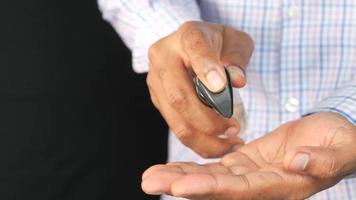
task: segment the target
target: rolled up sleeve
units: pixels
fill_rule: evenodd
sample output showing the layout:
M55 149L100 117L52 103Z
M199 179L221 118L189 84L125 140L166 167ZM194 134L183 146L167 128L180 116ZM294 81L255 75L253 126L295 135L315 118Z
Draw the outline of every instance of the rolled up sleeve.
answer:
M355 76L352 80L343 85L338 88L328 96L324 98L319 102L310 110L305 114L307 115L312 113L321 112L334 112L339 114L343 116L356 126L356 81Z
M149 46L161 38L173 32L184 22L194 20L200 20L200 11L197 2L193 0L122 0L98 0L98 4L104 19L109 22L121 37L132 53L132 63L134 70L139 73L147 72L148 68L148 59L147 55Z

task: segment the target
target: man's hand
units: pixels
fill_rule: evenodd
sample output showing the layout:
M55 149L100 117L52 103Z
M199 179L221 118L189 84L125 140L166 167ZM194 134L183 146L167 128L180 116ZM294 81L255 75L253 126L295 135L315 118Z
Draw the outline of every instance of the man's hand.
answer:
M196 75L211 91L217 92L223 89L226 85L226 76L224 70L224 66L228 66L232 79L232 83L234 87L242 87L246 84L245 70L253 50L253 43L251 39L247 34L222 25L203 22L187 22L180 27L177 31L153 44L150 48L149 53L150 64L147 77L147 81L152 101L158 109L165 119L169 126L181 141L184 144L192 149L203 157L215 157L223 154L229 151L234 145L243 142L235 137L239 130L239 126L236 119L225 119L203 104L196 95L192 80L192 77ZM222 134L230 135L229 139L222 139L216 136Z
M171 195L193 199L230 200L255 199L274 200L278 199L297 200L306 198L337 183L346 176L356 171L356 127L340 115L332 113L317 113L283 125L269 134L251 143L241 147L237 151L227 155L218 163L213 163L205 165L200 165L193 163L174 163L154 166L147 170L143 175L142 187L145 192L151 194L165 193Z

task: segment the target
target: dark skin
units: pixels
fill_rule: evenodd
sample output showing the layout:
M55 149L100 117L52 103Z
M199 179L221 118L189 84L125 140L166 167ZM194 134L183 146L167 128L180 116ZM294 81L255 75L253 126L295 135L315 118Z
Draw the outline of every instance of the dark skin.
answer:
M172 163L165 165L157 165L150 168L143 174L142 185L143 190L149 194L159 194L163 193L179 197L183 197L194 200L206 199L217 200L238 200L253 199L276 200L280 199L291 200L304 199L337 183L349 174L356 172L356 127L340 115L333 113L318 113L283 125L259 139L243 146L236 151L224 156L220 162L201 165L194 163ZM306 163L295 162L298 154L309 159Z
M170 163L166 165L157 165L150 168L143 174L142 183L143 190L149 194L159 194L163 193L179 197L183 197L194 200L206 199L217 200L244 200L255 199L274 200L278 199L295 200L303 199L334 185L348 175L356 171L356 127L341 115L329 112L316 113L282 125L278 128L262 137L231 152L234 146L244 142L236 136L239 131L239 125L235 119L225 119L203 104L196 95L192 81L192 76L198 76L211 91L219 91L225 87L226 83L224 67L229 66L229 70L232 76L233 87L243 87L246 83L246 76L245 71L253 50L253 42L247 34L222 25L203 22L187 22L176 31L152 45L149 52L150 63L147 82L153 102L181 142L203 157L218 157L223 155L221 162L199 165L195 163ZM218 136L224 133L230 137L222 139Z
M226 84L226 76L224 71L224 67L229 66L228 68L232 77L232 83L234 87L242 87L246 84L245 71L253 50L253 41L247 34L229 27L217 24L202 22L187 22L181 26L178 30L152 45L149 51L150 64L147 79L147 83L151 96L152 101L165 119L169 126L181 141L184 144L192 149L203 157L217 157L231 151L234 145L244 143L236 137L239 130L239 125L236 119L227 119L222 117L206 106L198 99L193 86L192 77L196 75L212 92L217 92L223 89ZM222 139L216 136L221 134L226 134L232 136L227 139Z

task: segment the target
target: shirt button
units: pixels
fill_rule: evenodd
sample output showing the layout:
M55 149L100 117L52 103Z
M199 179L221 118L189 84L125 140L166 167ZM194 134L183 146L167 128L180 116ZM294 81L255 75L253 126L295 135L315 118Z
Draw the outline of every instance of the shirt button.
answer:
M297 99L293 97L292 97L288 99L288 101L285 106L285 109L289 112L293 113L297 111L299 103L298 99Z
M299 16L299 7L295 5L294 5L290 7L288 11L288 16L291 18L295 18Z

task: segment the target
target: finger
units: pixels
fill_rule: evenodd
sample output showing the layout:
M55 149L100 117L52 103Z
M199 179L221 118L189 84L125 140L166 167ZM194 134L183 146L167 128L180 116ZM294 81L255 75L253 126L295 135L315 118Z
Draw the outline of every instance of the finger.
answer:
M224 26L223 35L224 33L224 38L232 38L230 39L225 39L223 45L221 56L221 58L224 64L237 66L241 68L245 72L253 52L254 48L254 43L252 39L247 33L240 31L236 30L233 28L228 26Z
M221 55L221 60L225 66L233 66L233 68L229 70L232 78L232 82L234 87L243 87L246 83L246 69L253 51L254 46L253 41L249 35L243 32L239 31L225 25L224 30L224 38L228 38L224 40L223 47Z
M181 92L189 90L189 88L181 89L174 89L174 87L183 87L182 84L174 83L169 83L161 84L160 81L168 79L170 73L161 73L161 78L153 77L157 79L150 81L150 84L157 96L160 96L159 105L160 105L159 110L165 119L167 123L183 144L189 147L203 157L218 157L230 151L234 145L236 145L239 140L227 140L219 138L210 134L213 133L224 132L233 122L233 125L238 127L237 121L231 120L224 121L218 116L213 116L207 117L212 111L207 108L199 102L191 103L191 100L187 100L183 97L182 100L167 100L168 96L172 96L169 98L182 98L180 97L171 97L178 94L167 95L165 92L170 92L179 91ZM180 112L176 111L180 104L184 107ZM199 118L199 123L195 120ZM201 109L196 109L197 107L201 107ZM174 69L171 73L175 73ZM163 85L165 85L165 89L163 89ZM201 110L205 109L205 113ZM189 107L185 104L191 105ZM175 80L173 77L171 80ZM195 101L199 101L197 98Z
M173 56L165 59L166 63L162 63L161 59L156 60L159 53L159 45L156 45L150 49L150 62L151 60L150 73L152 70L152 77L150 83L151 87L159 100L159 110L169 125L176 134L183 144L191 148L203 157L215 157L229 152L233 145L237 144L238 140L225 140L215 137L208 137L202 135L215 135L223 133L229 128L234 127L237 133L240 130L236 119L225 119L220 116L211 109L203 105L197 97L193 86L192 79L183 64L181 58L177 56Z
M335 148L317 147L308 146L306 147L298 147L291 150L286 153L284 160L284 168L293 171L300 173L307 174L315 177L322 178L330 178L343 177L353 172L354 166L353 160L349 152L343 150L339 148Z
M227 69L229 72L231 78L232 86L237 88L238 87L242 87L246 84L246 80L245 73L241 68L233 65L231 65L227 67Z
M166 102L162 101L160 109L161 114L163 115L167 122L167 123L172 129L183 144L189 147L194 151L201 156L205 158L209 158L218 157L227 153L231 151L232 147L238 143L236 142L241 142L238 140L232 140L222 139L212 135L206 135L198 132L191 128L191 125L187 124L179 115L166 104Z
M170 184L176 180L177 179L185 175L184 173L170 169L164 170L162 169L158 172L149 172L143 180L142 178L141 187L142 189L145 193L154 195L157 194L161 194L163 193L170 194Z
M146 169L142 175L142 180L146 179L148 177L153 174L162 172L163 171L168 171L178 173L184 173L180 168L176 167L169 167L165 164L159 164L155 165L150 167L151 168Z
M211 25L211 27L203 26L199 26L199 23L195 23L191 24L187 23L183 28L187 30L182 34L182 43L183 51L186 55L188 57L190 66L192 67L195 73L199 78L210 90L214 92L218 92L222 90L226 85L226 76L224 71L224 67L220 61L220 57L221 51L223 45L222 30L223 30L221 26L217 26Z
M170 190L170 184L180 177L189 173L210 173L210 168L203 165L199 165L195 163L181 162L175 163L170 163L166 165L156 165L151 167L144 172L142 176L142 188L146 193L151 194L156 194L165 193L169 194Z
M181 60L172 57L170 60L172 67L169 72L164 69L158 69L159 81L154 81L154 84L160 84L153 87L158 89L155 91L160 98L160 108L162 115L164 115L169 125L183 143L204 157L217 157L231 150L232 146L238 144L242 140L223 140L211 135L215 135L234 130L236 135L239 131L239 126L235 118L225 119L209 108L202 104L197 97L193 88L191 78L182 65ZM178 123L175 119L177 118L186 123ZM180 64L182 66L172 66Z
M280 176L272 172L256 172L251 174L241 175L211 174L188 174L184 176L178 177L175 181L171 183L170 194L178 197L182 197L190 199L206 197L217 200L230 199L271 199L282 199L281 197L286 197L287 190L280 191L280 187L284 184Z
M209 173L225 174L232 173L228 169L220 164L216 163L212 163L204 165L200 165L195 163L183 162L177 162L175 163L170 163L166 165L157 165L153 166L146 170L142 176L142 189L147 193L152 194L156 194L165 193L170 194L170 187L171 183L185 175L190 174L211 174Z
M270 171L258 171L242 175L233 175L222 170L223 165L212 164L214 167L207 165L199 165L188 163L175 163L170 165L160 165L152 167L148 170L150 175L143 179L142 183L142 187L145 192L151 194L159 194L163 193L180 197L192 199L202 199L205 197L218 200L229 199L263 199L267 200L271 199L283 199L295 196L293 199L300 199L300 196L305 197L310 193L307 188L311 187L310 183L303 182L304 179L295 176L285 179L276 172ZM279 172L284 176L288 176L284 171ZM300 192L299 190L305 187L306 192ZM282 186L287 189L280 190ZM302 183L305 185L300 185Z
M180 58L170 58L169 64L171 67L169 70L163 67L159 68L157 74L159 74L160 84L163 91L155 91L158 93L164 93L169 106L173 107L182 117L185 121L190 122L193 127L200 133L210 135L214 134L215 135L224 133L228 128L234 128L236 135L239 131L239 126L237 120L233 118L229 119L225 119L210 108L204 105L198 98L194 89L192 78L187 72ZM163 95L159 95L160 97Z

